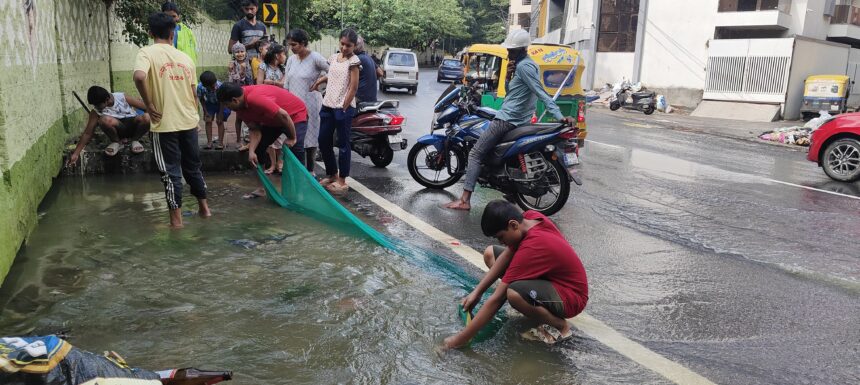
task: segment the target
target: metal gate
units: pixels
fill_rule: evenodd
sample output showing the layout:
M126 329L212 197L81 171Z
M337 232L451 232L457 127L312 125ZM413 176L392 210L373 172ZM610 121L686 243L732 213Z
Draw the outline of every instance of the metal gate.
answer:
M744 101L753 102L784 103L789 79L790 66L793 47L793 39L741 39L737 40L710 40L709 55L706 70L706 81L703 98L711 100Z

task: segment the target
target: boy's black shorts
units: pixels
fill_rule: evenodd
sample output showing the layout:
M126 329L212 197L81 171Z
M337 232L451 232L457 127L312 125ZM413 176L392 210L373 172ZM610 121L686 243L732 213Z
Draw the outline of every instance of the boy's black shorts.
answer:
M530 304L534 306L542 306L558 317L565 319L565 314L564 303L555 289L549 281L536 279L534 280L525 280L515 281L509 284L508 288L515 291ZM506 248L502 246L494 245L493 250L494 255L497 259Z

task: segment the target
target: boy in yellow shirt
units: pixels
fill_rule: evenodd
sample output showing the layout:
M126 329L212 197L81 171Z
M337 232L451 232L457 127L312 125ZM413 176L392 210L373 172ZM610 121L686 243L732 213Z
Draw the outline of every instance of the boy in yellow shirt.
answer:
M148 18L150 36L154 39L154 44L140 49L135 62L133 79L151 117L151 129L154 153L157 166L162 176L170 215L170 224L172 228L182 228L183 224L181 211L182 201L183 176L191 187L191 193L198 199L200 216L206 217L212 216L207 201L206 185L202 175L197 130L199 119L195 89L197 80L195 65L189 56L173 47L173 41L176 24L172 17L164 13L155 13Z

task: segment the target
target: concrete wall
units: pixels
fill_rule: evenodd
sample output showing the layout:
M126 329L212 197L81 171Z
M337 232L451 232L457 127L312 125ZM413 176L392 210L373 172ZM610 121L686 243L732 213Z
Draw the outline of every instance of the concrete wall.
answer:
M37 209L61 167L63 146L68 139L81 132L86 115L71 92L76 91L83 99L90 85L109 86L113 77L117 89L131 91L131 65L137 49L123 41L115 34L109 39L109 24L117 31L116 22L109 23L109 13L102 0L73 0L33 1L34 8L25 11L22 0L0 0L0 83L0 214L0 281L5 277L18 250L37 223ZM211 27L204 26L198 35L201 46L201 67L224 68L227 62L227 26L218 24ZM214 52L215 43L220 41L220 52Z
M702 91L706 78L706 69L708 54L708 41L713 38L715 23L713 12L703 12L703 10L717 10L719 0L702 0L682 2L671 0L649 0L642 55L641 81L647 87L665 94L671 105L696 106L701 100Z
M807 39L797 37L795 42L791 68L783 113L783 119L792 120L800 118L800 110L804 89L804 82L809 75L834 74L845 74L850 52L850 46L826 41Z
M632 53L597 52L595 75L594 89L601 89L606 83L613 84L624 78L628 80L632 79L633 64L634 58Z

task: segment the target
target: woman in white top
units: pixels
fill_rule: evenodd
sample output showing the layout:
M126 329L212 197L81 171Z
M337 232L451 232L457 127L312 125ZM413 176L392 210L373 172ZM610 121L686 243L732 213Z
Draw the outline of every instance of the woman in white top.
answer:
M353 52L358 40L358 34L353 29L347 29L340 33L340 53L331 56L329 60L329 71L327 77L323 77L316 81L311 89L316 91L320 84L328 82L320 114L320 132L319 141L320 151L325 164L326 173L327 177L320 181L332 193L344 193L349 190L345 180L349 176L351 157L351 146L350 142L351 128L351 121L355 113L355 95L358 88L360 60ZM333 133L337 130L339 152L336 160L333 149Z
M286 66L286 80L283 87L304 101L307 109L308 117L307 133L305 138L306 165L309 172L313 173L315 161L315 151L318 146L320 119L320 111L322 103L322 96L320 92L311 90L316 80L325 75L329 68L328 63L324 57L308 48L309 36L304 30L294 29L288 34L287 39L290 49L293 54L288 60Z

